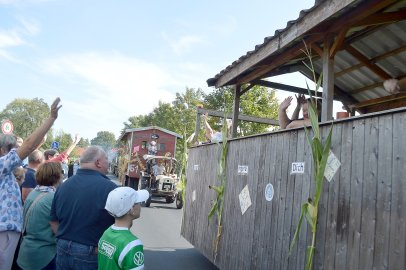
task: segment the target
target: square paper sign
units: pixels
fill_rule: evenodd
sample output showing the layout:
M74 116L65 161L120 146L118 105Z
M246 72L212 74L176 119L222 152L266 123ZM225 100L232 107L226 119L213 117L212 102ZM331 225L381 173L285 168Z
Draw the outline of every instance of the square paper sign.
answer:
M337 158L331 150L327 159L326 169L325 167L324 177L330 182L332 179L334 175L341 165L340 161Z
M248 186L247 184L240 193L239 196L240 205L242 214L242 216L251 205L252 203L250 197Z

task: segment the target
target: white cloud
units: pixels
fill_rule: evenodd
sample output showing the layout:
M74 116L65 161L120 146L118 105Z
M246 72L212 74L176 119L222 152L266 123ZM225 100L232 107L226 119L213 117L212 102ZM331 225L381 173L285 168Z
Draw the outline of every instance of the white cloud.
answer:
M208 43L203 37L195 35L186 35L179 38L175 40L167 35L164 31L162 34L163 39L167 42L168 42L173 51L177 54L182 54L188 52L192 49L193 46L200 44L206 44Z
M6 30L0 29L0 57L14 62L18 62L18 60L13 57L10 50L15 47L27 45L29 43L25 40L29 36L34 36L40 32L40 28L38 23L26 19L21 17L18 20L20 24L11 29Z
M39 23L38 22L33 20L29 20L26 18L20 17L18 19L22 26L20 29L21 32L31 36L33 36L39 33L40 31Z
M114 52L115 53L94 53L72 54L53 59L49 59L41 63L40 67L42 71L67 80L74 89L70 90L76 94L73 96L66 92L66 97L62 97L65 113L71 117L75 116L78 121L87 123L85 129L92 130L95 137L97 131L106 130L113 132L117 135L126 120L131 116L150 113L154 107L158 106L158 101L171 102L176 97L170 87L176 84L170 75L164 70L152 64Z

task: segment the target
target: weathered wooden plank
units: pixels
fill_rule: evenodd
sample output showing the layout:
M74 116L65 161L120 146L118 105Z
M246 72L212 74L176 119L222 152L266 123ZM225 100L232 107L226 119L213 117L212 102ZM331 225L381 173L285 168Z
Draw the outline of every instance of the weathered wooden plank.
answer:
M406 249L405 245L406 243L406 228L405 224L406 220L406 185L405 181L406 169L406 145L405 141L406 135L406 113L396 114L393 117L393 148L392 181L392 192L391 215L390 222L391 226L390 230L389 257L389 269L405 269L406 265L406 255L405 257Z
M271 236L271 227L276 221L274 217L274 212L273 212L276 199L276 180L275 176L276 164L276 156L280 154L277 151L277 146L278 136L274 135L266 138L267 142L266 147L266 152L264 168L265 168L263 182L265 186L269 183L273 184L274 190L274 196L272 200L268 201L264 200L265 209L264 217L261 223L262 233L261 231L261 236L263 240L263 245L261 254L260 259L261 260L260 269L268 269L268 262L272 260L271 248L273 243L273 240Z
M392 164L393 147L393 143L392 139L393 133L392 127L393 123L392 119L392 115L386 115L379 118L378 131L379 129L378 156L378 169L377 192L376 215L375 243L373 259L373 269L388 269L389 266L388 261L389 257L390 213L391 208L392 166L389 165Z
M362 190L363 173L364 147L364 131L365 119L353 122L353 146L351 154L352 156L351 181L350 204L350 212L349 229L348 244L347 263L346 269L358 269L359 265L360 243L361 210Z
M286 203L288 178L289 168L289 151L286 151L286 149L289 149L290 141L290 133L284 135L283 140L282 160L281 167L281 181L278 212L277 220L278 218L277 232L278 232L275 240L276 242L274 258L274 266L270 269L282 269L282 253L286 251L283 250L283 239L284 241L283 232L285 227L284 218L285 207Z
M337 221L338 201L340 180L340 170L338 170L329 184L326 180L325 184L328 186L329 200L328 199L327 213L327 219L326 228L324 261L323 265L325 269L334 269L336 250L336 239ZM333 129L332 138L331 150L339 160L341 155L342 137L342 125L335 125Z
M341 157L340 159L341 163L339 180L340 184L339 187L337 217L336 234L335 267L332 269L345 269L346 265L348 246L347 246L349 234L350 197L351 189L351 179L352 157L351 157L353 137L352 131L353 123L351 122L342 123L341 150Z
M245 179L244 187L248 185L250 196L252 204L243 215L240 214L241 221L239 224L243 237L240 238L239 247L240 245L241 262L239 265L244 269L248 269L252 268L251 261L243 256L246 255L250 258L252 258L252 247L257 243L254 243L255 222L257 221L256 215L256 209L260 208L257 204L256 198L258 198L257 192L258 182L259 160L261 156L262 146L260 137L256 137L253 141L244 140L243 143L242 156L245 158L241 159L243 163L240 165L248 165L248 174ZM242 189L237 191L237 198ZM246 154L251 152L251 155Z
M216 193L208 188L209 185L218 185L217 172L218 163L220 159L221 151L221 145L212 145L206 149L205 154L206 159L203 167L199 169L200 173L204 175L202 180L199 184L199 188L196 190L196 206L200 208L198 211L200 211L199 218L194 221L200 225L200 231L196 233L201 242L199 244L202 248L202 253L206 256L213 256L214 254L213 243L215 239L217 227L216 226L216 222L209 222L208 218L208 214L211 208L211 201L216 199ZM211 200L207 200L206 198L211 198ZM197 200L198 196L200 200Z
M275 147L276 151L275 162L273 173L272 177L274 177L275 184L274 187L274 197L272 203L272 214L270 227L269 248L270 259L267 263L267 267L264 269L276 269L275 267L277 259L276 256L278 247L277 244L277 238L279 234L278 227L278 223L279 217L281 212L279 210L284 197L281 197L282 184L282 172L283 156L284 138L284 134L276 134L276 143Z
M324 266L325 242L327 218L327 209L329 197L329 192L328 194L329 187L328 182L323 178L323 187L319 202L318 216L316 237L315 252L313 262L314 269L325 269ZM324 126L321 130L322 141L324 142L327 138L330 126Z
M301 211L301 206L307 198L303 200L302 197L303 182L308 180L305 174L298 174L294 176L295 185L294 183L293 199L292 204L293 202L293 207L291 223L290 234L291 237L289 243L289 247L295 233L297 225L298 224ZM304 131L302 130L298 130L297 141L297 148L296 157L294 162L304 162L304 150L307 140L305 140ZM292 251L288 261L288 269L295 269L297 264L298 250L298 241L295 247ZM304 224L304 227L308 225ZM306 169L306 163L305 166Z
M220 269L230 269L234 261L234 257L237 254L233 254L236 245L235 240L236 236L235 230L236 226L235 222L233 218L239 210L235 205L235 200L233 200L233 194L234 190L233 187L235 184L236 180L233 176L237 169L237 165L235 161L231 159L227 159L226 167L227 171L227 183L224 198L223 220L224 222L222 230L222 234L220 242L219 251L221 257L218 265ZM239 149L238 148L238 144L235 142L230 142L228 146L228 157L233 157L238 158Z
M288 258L289 247L290 242L293 238L293 234L291 234L292 222L292 215L294 204L293 206L294 201L295 181L296 179L295 174L290 174L292 162L297 162L296 156L297 152L297 130L290 133L288 165L288 171L286 180L287 182L287 189L285 207L284 216L283 237L282 244L281 269L288 269L288 264L289 256Z
M376 197L377 197L376 190L377 182L378 152L378 118L374 117L365 120L365 136L364 159L364 174L362 186L362 207L361 224L360 259L359 269L372 269L373 261L375 224L376 218L375 219Z
M307 202L310 195L311 186L313 181L312 177L313 171L313 164L312 151L304 132L303 132L299 134L299 136L303 135L304 145L303 161L305 162L305 173L303 179L303 185L301 195L301 204ZM299 237L297 244L298 248L297 255L297 269L304 269L306 262L306 255L307 247L311 242L308 241L308 235L311 234L307 220L303 220L301 229ZM299 138L298 141L302 141Z

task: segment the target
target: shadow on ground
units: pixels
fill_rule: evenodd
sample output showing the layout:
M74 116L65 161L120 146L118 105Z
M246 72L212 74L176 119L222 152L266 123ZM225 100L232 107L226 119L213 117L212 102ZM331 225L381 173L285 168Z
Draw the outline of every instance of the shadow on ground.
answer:
M145 263L145 270L159 270L166 269L164 270L179 269L207 270L217 270L219 269L206 258L196 250L191 248L189 249L169 249L161 248L156 250L154 249L144 249Z

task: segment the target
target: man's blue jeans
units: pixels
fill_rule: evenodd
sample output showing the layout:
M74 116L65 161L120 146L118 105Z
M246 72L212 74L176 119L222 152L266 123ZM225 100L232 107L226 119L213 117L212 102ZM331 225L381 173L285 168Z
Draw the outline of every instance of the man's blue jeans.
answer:
M98 259L97 251L97 247L84 245L79 243L61 239L57 239L57 255L56 260L57 270L68 270L72 269L79 270L98 270L97 258Z

